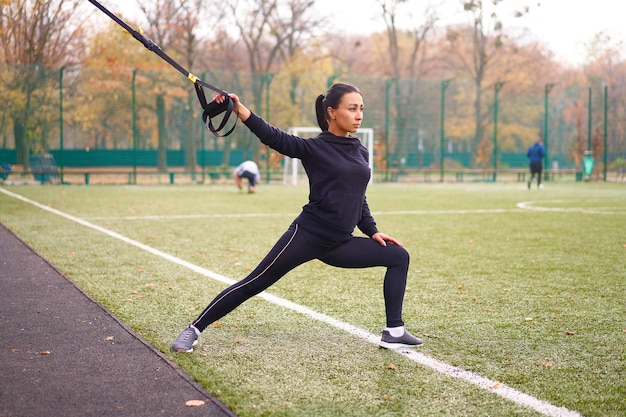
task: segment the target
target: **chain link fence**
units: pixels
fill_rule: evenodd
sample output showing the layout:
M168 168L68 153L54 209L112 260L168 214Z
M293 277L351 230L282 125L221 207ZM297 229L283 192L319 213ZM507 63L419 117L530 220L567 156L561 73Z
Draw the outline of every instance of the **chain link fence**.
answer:
M553 88L551 84L532 96L518 94L513 85L500 84L480 90L480 112L476 113L477 89L471 82L460 80L425 80L385 79L361 76L339 77L322 74L260 74L203 71L195 74L201 79L237 94L246 105L271 123L286 130L293 126L317 126L313 102L334 82L348 82L359 87L364 94L365 116L363 127L374 129L374 178L386 181L409 180L524 180L528 164L525 150L539 137L543 137L547 150L546 165L547 179L569 178L581 180L585 152L593 156L595 164L590 178L623 180L626 157L625 122L626 106L620 98L613 98L607 87L600 91L577 87ZM283 158L264 146L240 124L229 137L215 137L202 124L200 107L192 84L171 69L149 71L117 68L73 68L53 69L38 67L3 66L0 72L0 90L5 98L0 105L0 173L30 172L29 157L38 154L52 154L63 179L75 173L87 184L95 173L119 174L124 182L136 182L139 174L149 173L160 182L172 182L184 173L193 181L226 177L228 169L246 159L258 160L270 181L282 171Z

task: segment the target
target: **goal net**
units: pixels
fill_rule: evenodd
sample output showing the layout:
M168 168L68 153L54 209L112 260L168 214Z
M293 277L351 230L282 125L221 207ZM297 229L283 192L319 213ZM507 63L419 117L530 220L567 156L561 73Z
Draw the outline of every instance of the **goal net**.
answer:
M284 166L283 181L284 184L298 185L299 180L306 174L299 159L289 157L285 156ZM371 172L373 169L373 150L374 132L372 128L360 128L354 135L360 138L364 146L368 149L369 157L369 166ZM287 133L302 137L313 137L320 133L320 129L315 127L290 127Z

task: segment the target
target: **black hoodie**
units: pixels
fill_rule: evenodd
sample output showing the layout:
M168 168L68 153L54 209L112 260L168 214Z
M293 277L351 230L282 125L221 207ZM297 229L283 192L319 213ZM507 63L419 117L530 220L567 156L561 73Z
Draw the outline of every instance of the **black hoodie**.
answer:
M303 212L293 221L307 231L332 243L340 242L350 237L356 226L369 237L378 232L375 221L370 213L365 194L371 174L368 162L368 151L356 136L340 137L326 131L313 138L306 139L289 134L267 123L253 112L245 124L262 142L284 155L301 160L309 180L309 201L303 208Z

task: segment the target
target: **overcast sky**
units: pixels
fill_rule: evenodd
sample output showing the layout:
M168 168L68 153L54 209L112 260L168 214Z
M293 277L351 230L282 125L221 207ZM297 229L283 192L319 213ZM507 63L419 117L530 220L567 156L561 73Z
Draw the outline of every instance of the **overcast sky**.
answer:
M610 36L612 40L611 45L620 49L622 56L626 57L626 20L622 11L624 0L504 0L497 8L498 14L503 20L506 27L526 27L535 36L550 48L559 60L575 65L581 65L586 57L586 45L590 43L597 33L602 32ZM373 31L379 31L385 28L380 16L379 0L315 0L315 7L335 23L338 29L348 33L364 34ZM424 3L440 4L441 21L437 24L443 26L452 23L468 22L468 14L459 12L460 0L412 0L412 11L419 19ZM117 10L122 10L126 15L129 5L134 2L128 0L102 0L103 4ZM521 5L530 5L531 12L519 20L512 17L512 10ZM491 5L491 0L484 0L485 5Z
M526 27L540 40L544 42L555 54L557 58L575 65L583 64L585 57L585 45L590 43L597 33L603 32L611 36L613 46L619 46L624 56L626 49L623 44L626 40L626 23L622 9L625 0L504 0L497 8L498 15L502 18L506 27ZM325 14L332 15L338 26L349 32L364 33L373 29L380 30L385 27L379 17L381 9L377 0L316 0L316 6ZM443 15L439 24L443 26L449 23L468 22L468 15L458 11L460 0L420 0L413 2L416 16L420 15L422 5L428 2L442 4ZM519 19L512 18L512 10L521 5L530 5L532 10L524 17ZM491 0L484 0L484 5L491 5Z

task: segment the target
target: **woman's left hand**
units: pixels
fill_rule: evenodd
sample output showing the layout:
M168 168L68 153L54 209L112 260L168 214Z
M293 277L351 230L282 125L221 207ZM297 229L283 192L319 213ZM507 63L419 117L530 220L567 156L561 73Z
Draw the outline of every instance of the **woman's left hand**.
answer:
M239 118L241 120L245 122L249 117L251 113L249 109L241 103L240 99L236 94L230 93L229 96L232 99L235 106L233 111ZM217 103L223 103L226 98L223 94L218 94L213 97L213 100Z
M386 242L389 242L397 246L402 246L402 244L394 238L383 233L379 232L378 232L371 236L372 240L373 239L383 246L386 246Z

